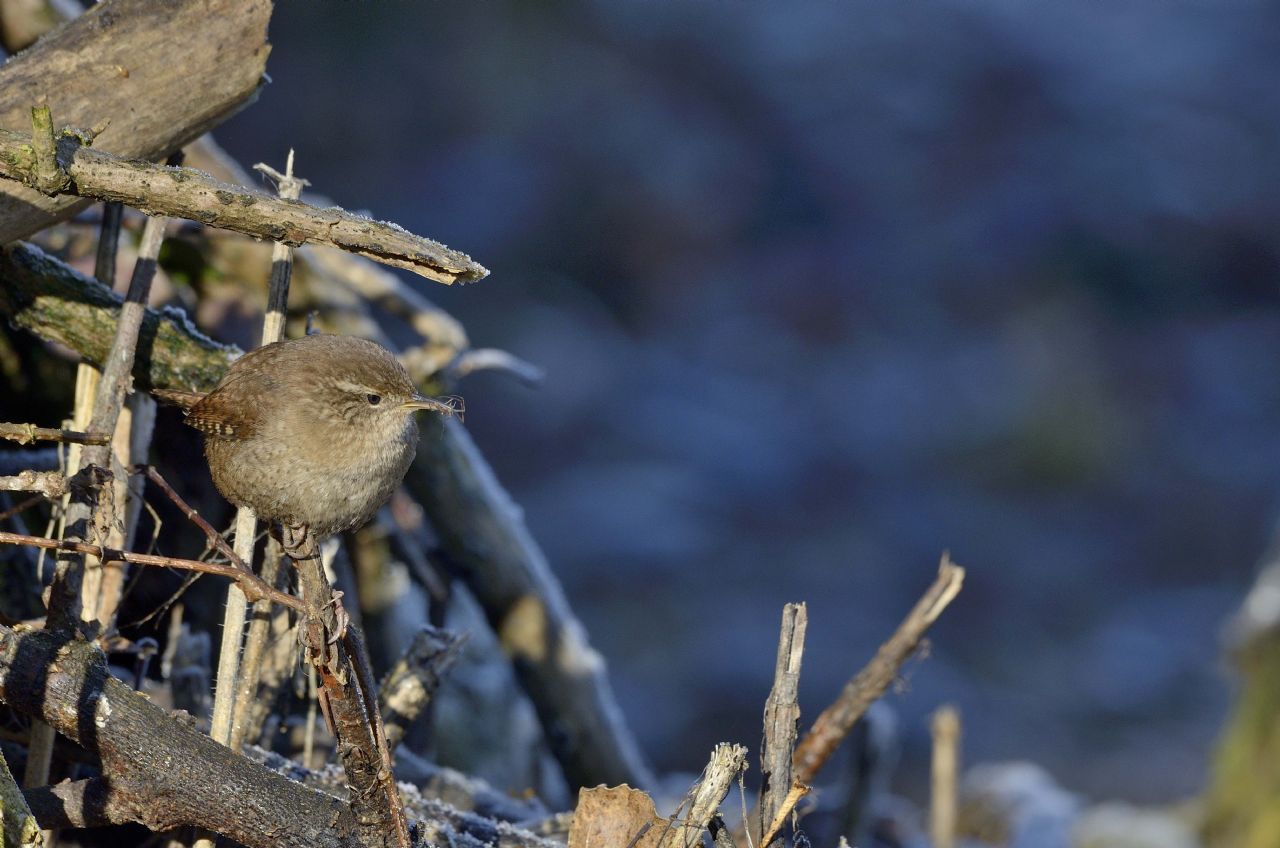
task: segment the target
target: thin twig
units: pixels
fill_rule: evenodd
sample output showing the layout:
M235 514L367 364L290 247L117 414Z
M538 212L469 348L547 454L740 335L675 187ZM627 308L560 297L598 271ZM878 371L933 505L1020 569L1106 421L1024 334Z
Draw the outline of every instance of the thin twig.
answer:
M226 542L220 534L182 498L153 466L142 466L148 479L158 486L182 513L205 534L207 547L211 550L216 550L227 558L236 568L248 572L252 572L248 566Z
M62 429L37 427L30 424L0 423L0 439L18 442L20 444L31 444L37 441L49 441L102 446L110 444L111 435L107 433L89 432L80 432Z
M36 495L18 503L10 508L0 512L0 521L5 521L34 506L44 501L43 495Z
M226 577L234 581L253 599L265 598L298 611L304 611L306 607L300 599L269 586L258 577L233 565L135 553L76 541L51 539L43 537L4 532L0 532L0 544L27 545L45 549L90 555L105 561L117 560L140 565L165 567Z
M768 828L762 836L761 845L767 845L777 838L785 825L787 818L791 815L800 799L811 791L811 787L797 781L792 783Z
M273 244L272 261L268 291L268 301L263 327L261 344L266 345L283 340L289 290L292 274L292 247L284 241L277 241ZM307 181L293 175L294 151L290 149L286 162L286 168L283 174L262 163L255 165L255 169L276 181L279 198L286 200L297 200L303 187L309 185Z
M32 108L31 114L32 130L31 145L33 156L32 187L44 193L53 195L66 189L70 178L57 162L56 142L50 110L46 102Z
M925 633L960 591L965 573L964 569L953 563L945 553L940 564L938 576L888 641L883 644L869 663L847 683L839 696L815 721L796 748L794 758L794 780L810 785L819 770L871 704L884 693L896 677L900 668L915 651Z
M238 688L234 702L229 745L233 750L239 750L252 729L252 709L258 693L263 661L266 655L269 640L272 609L269 601L259 600L253 604L246 638L241 657ZM260 566L262 579L270 585L276 585L279 576L281 559L278 548L270 543Z
M536 386L545 379L545 371L538 366L524 360L505 350L490 348L474 348L461 352L445 369L446 380L456 380L478 371L487 370L503 371L511 374L527 385Z
M249 596L239 585L228 586L214 692L210 735L217 742L228 746L235 734L234 723L235 712L234 704L239 685L239 669ZM235 552L246 573L252 574L252 567L244 564L252 562L257 524L253 511L249 509L237 509L235 524ZM198 840L197 848L201 848L206 840Z

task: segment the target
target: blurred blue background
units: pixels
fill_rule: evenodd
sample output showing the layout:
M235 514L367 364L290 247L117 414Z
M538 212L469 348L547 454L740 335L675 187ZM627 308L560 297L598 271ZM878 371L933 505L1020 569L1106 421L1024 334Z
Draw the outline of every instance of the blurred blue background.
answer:
M734 0L435 3L280 1L272 26L271 86L217 135L241 161L281 164L290 145L315 191L471 253L494 274L466 290L420 285L466 324L476 344L506 347L548 370L538 391L489 374L467 381L468 426L519 503L611 669L625 713L660 768L697 770L720 739L757 745L782 602L808 600L811 619L801 692L807 722L874 651L932 578L942 550L970 569L965 590L891 702L900 713L905 749L900 785L910 792L927 774L927 713L946 700L964 712L966 760L1032 757L1071 787L1094 795L1158 801L1197 791L1231 692L1218 638L1223 619L1241 599L1270 531L1280 479L1280 190L1280 5L1273 2L870 2Z

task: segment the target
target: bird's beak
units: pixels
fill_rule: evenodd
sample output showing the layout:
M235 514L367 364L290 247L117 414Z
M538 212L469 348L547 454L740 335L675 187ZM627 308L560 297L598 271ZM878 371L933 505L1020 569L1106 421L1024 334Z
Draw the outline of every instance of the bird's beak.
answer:
M427 397L419 393L415 393L410 399L402 404L403 409L416 410L420 409L433 411L443 415L461 414L463 407L461 398L455 397L449 397L441 399Z

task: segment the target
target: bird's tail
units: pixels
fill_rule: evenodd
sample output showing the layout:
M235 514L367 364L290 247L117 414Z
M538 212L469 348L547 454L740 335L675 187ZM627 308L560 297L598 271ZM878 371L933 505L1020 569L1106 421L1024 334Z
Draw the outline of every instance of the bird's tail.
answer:
M152 388L149 392L162 402L177 406L189 412L199 401L205 397L204 393L177 390Z

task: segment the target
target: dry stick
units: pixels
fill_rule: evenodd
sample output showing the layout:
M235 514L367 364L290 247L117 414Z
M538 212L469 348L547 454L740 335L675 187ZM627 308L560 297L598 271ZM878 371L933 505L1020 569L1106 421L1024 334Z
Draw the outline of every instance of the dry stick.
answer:
M108 454L112 459L114 504L123 504L121 522L113 516L105 543L109 546L127 550L133 548L133 539L143 506L142 483L135 473L123 470L137 457L146 457L155 423L155 402L146 394L134 393L129 395L117 420ZM110 632L123 592L126 573L123 563L104 563L101 567L87 571L82 589L87 619L92 615L103 632ZM123 210L119 203L106 203L104 209L95 260L95 277L107 285L114 285L116 265ZM92 369L85 365L86 378ZM97 385L90 377L89 384Z
M228 587L218 661L210 734L215 741L230 746L233 733L234 706L238 685L239 665L248 601L246 593L234 583ZM253 550L256 533L256 518L252 510L238 508L235 521L235 558L246 565L246 570L252 573Z
M444 674L457 659L465 640L463 636L427 625L422 627L384 679L378 693L379 710L383 719L388 748L393 751L404 738L411 726L429 705Z
M673 827L670 821L658 842L659 848L691 848L702 843L702 833L709 825L739 774L747 767L745 746L722 743L716 746L702 775L686 796L689 806L689 812L681 824Z
M137 343L166 222L163 218L149 218L144 228L135 268L116 329L115 339L105 364L95 399L90 431L113 433L131 380ZM50 591L49 612L50 626L68 630L72 628L84 609L80 589L86 564L82 558L60 558ZM66 534L72 541L82 541L88 537L91 527L106 528L112 523L111 504L102 497L106 490L93 495L91 488L85 497L72 499L67 511ZM82 450L81 465L110 469L110 446L89 445Z
M350 804L361 826L362 838L366 845L390 848L407 848L411 843L402 803L392 774L389 754L377 732L376 717L367 713L367 701L358 690L357 672L340 637L343 627L337 615L337 605L312 534L304 528L285 528L285 548L295 563L306 608L302 624L302 639L310 664L315 668L321 693L320 700L335 736L347 783L351 786Z
M243 659L244 667L257 670L254 675L258 681L255 694L247 702L248 708L246 716L237 716L234 721L245 726L245 740L261 740L263 731L281 692L290 682L297 666L299 647L295 628L288 610L274 606L265 617L269 636L263 643L262 657L256 657L248 651ZM261 577L277 584L283 569L283 554L278 538L268 535Z
M303 611L307 608L300 599L269 586L258 576L232 565L130 552L87 543L5 532L0 532L0 544L28 545L39 548L90 555L103 560L117 560L140 565L171 568L225 577L235 581L253 601L265 598L294 610Z
M256 693L262 655L265 650L269 605L259 603L254 610L254 621L249 630L250 641L241 648L247 615L246 599L234 586L229 588L224 618L223 647L220 656L213 711L213 737L235 750L240 750L247 729L244 722L252 705L248 702ZM260 344L264 346L283 339L292 264L291 247L278 241L274 244L268 289L268 301ZM236 540L238 552L248 562L252 557L252 541L256 533L256 516L251 508L242 506L236 512ZM307 181L293 176L294 152L290 149L284 175L264 165L256 166L263 172L277 179L279 196L283 199L296 200ZM241 668L241 660L252 654L254 666Z
M798 702L798 689L807 623L807 607L802 603L791 603L784 606L773 684L764 709L764 733L761 748L762 785L759 806L758 833L763 834L777 817L792 786L792 760L800 714ZM763 838L758 844L763 848L767 848L771 841Z
M401 350L401 358L417 381L426 381L438 373L460 353L471 346L461 323L424 297L413 287L389 269L363 257L325 246L306 245L298 250L295 257L314 292L323 286L332 286L359 298L344 306L353 307L341 313L329 312L328 320L343 319L348 325L339 331L347 335L376 336L381 331L368 314L367 303L405 320L422 339L422 343ZM186 148L190 164L225 182L244 185L251 185L251 175L206 135ZM211 247L217 253L226 241L242 252L244 243L219 238Z
M793 782L782 800L781 804L771 823L762 836L762 845L767 845L779 836L788 818L793 812L798 801L812 790L808 785L798 782Z
M252 616L241 659L240 673L234 703L229 746L234 750L240 750L245 740L251 738L256 728L253 716L255 702L259 695L263 664L268 652L273 609L267 601L259 600L252 606ZM270 585L276 585L279 578L281 557L278 547L269 543L260 568L260 577Z
M309 242L334 246L445 284L473 282L487 277L489 271L464 254L386 222L377 221L334 207L323 209L295 200L274 197L259 191L223 183L199 171L124 158L86 146L90 141L74 130L64 129L57 137L57 164L71 181L55 191L120 202L151 215L184 218L259 238L266 238L296 246ZM38 189L43 185L31 137L0 129L0 175Z
M960 716L957 710L951 705L940 707L934 714L931 727L933 740L931 767L931 787L929 824L932 848L955 848L956 843L958 814L957 791L957 778L959 767Z
M143 491L145 484L136 470L125 470L138 458L145 459L148 454L155 423L156 405L154 400L144 393L135 393L128 398L118 423L113 444L115 477L113 481L116 503L123 503L123 514L120 521L114 522L107 538L107 545L132 550L139 520L144 506ZM104 632L111 631L123 596L127 571L122 563L110 563L103 566L95 593L85 595L90 599L96 598L95 615Z
M0 477L0 491L25 491L36 492L50 499L58 499L70 492L67 478L62 473L50 471L40 472L27 470L13 476Z
M108 445L111 440L111 435L102 433L86 433L63 429L37 427L30 424L0 423L0 438L26 445L38 441L49 441L87 445Z
M925 633L960 591L965 573L964 569L953 563L945 553L940 564L938 577L913 608L889 640L880 647L875 656L844 688L836 700L818 717L797 746L794 757L794 780L810 785L819 770L870 705L884 693L896 677L900 668L915 651Z
M45 194L52 195L65 190L69 183L69 176L58 165L55 135L50 110L46 102L32 109L31 119L32 125L31 147L33 154L33 166L30 176L30 186Z

